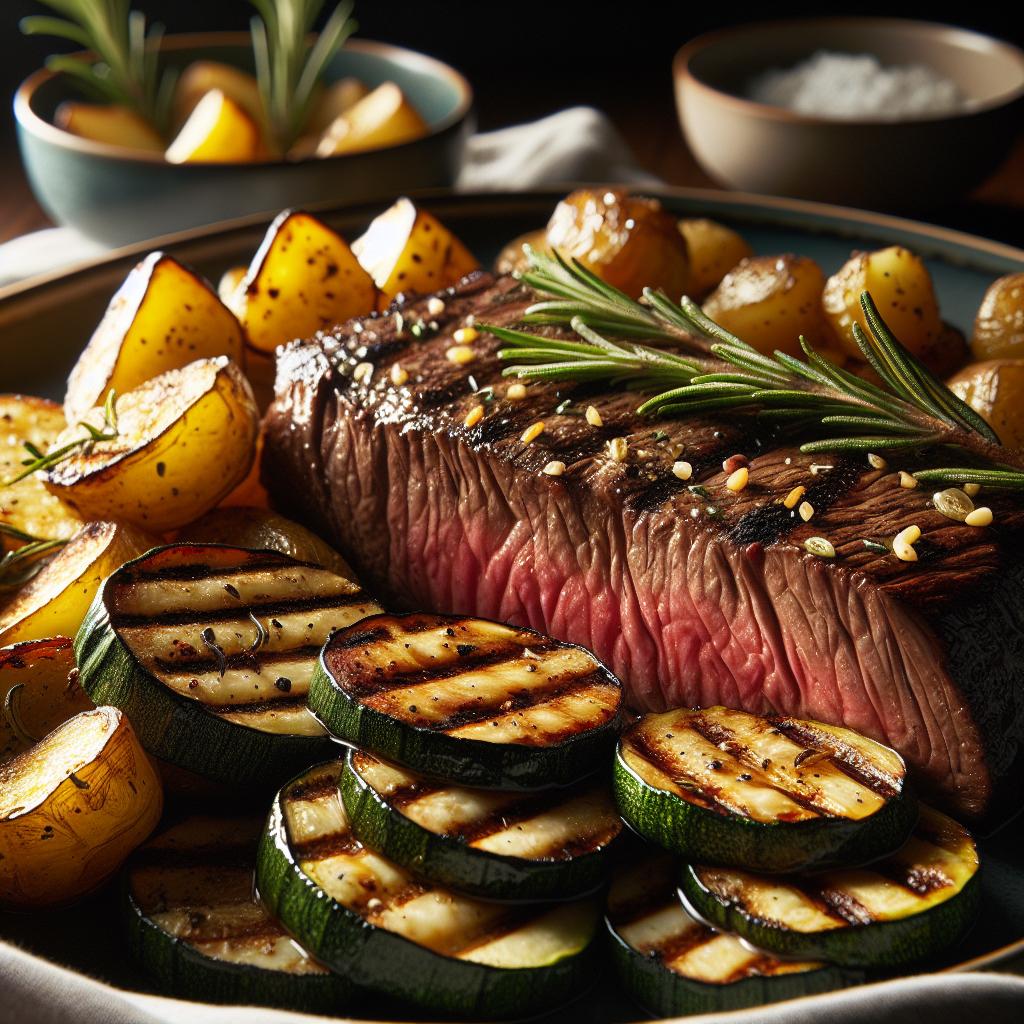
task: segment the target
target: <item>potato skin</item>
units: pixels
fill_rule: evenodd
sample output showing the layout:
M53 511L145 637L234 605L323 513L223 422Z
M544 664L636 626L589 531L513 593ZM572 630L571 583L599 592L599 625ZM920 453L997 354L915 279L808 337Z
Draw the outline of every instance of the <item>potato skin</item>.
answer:
M1024 357L1024 272L1004 276L998 279L988 288L975 318L971 347L972 356L977 360Z
M826 337L820 306L824 276L818 265L809 258L785 254L777 256L763 256L744 259L728 273L703 305L704 312L712 319L744 341L765 353L781 351L791 355L800 355L799 337L803 335L812 345L821 346Z
M570 194L557 205L547 226L546 239L548 246L559 250L566 258L576 259L604 280L633 297L639 297L645 287L662 290L676 302L689 286L690 268L687 246L674 218L655 200L632 196L622 189L580 189Z
M681 219L677 225L687 244L690 264L690 281L687 293L691 298L701 299L718 286L726 274L743 260L753 255L753 250L743 237L731 228L712 220L703 218Z
M916 356L923 358L939 341L945 330L930 275L922 260L909 250L899 246L892 246L870 253L856 252L826 283L822 298L822 308L835 341L852 357L859 360L864 359L853 336L853 324L857 323L866 332L867 325L860 303L863 291L869 292L881 316L897 339Z
M1024 359L995 359L967 364L946 382L951 390L981 415L997 434L1004 445L1017 450L1024 450Z

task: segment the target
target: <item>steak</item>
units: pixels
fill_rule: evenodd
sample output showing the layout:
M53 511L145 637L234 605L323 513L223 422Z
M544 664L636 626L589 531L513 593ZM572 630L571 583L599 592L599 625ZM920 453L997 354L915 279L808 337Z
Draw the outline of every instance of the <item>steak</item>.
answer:
M978 530L941 516L924 488L904 489L894 469L873 469L862 457L806 456L755 418L736 415L653 420L636 416L637 397L621 389L529 383L525 399L508 401L496 339L481 332L468 366L447 359L453 331L468 321L513 325L534 296L513 278L476 274L441 295L447 305L433 332L409 329L428 314L422 298L292 345L279 353L276 396L267 416L262 474L276 505L333 540L368 584L393 606L483 616L529 626L592 649L623 681L635 709L721 704L754 712L771 711L845 725L893 746L907 759L923 794L972 819L1019 799L1024 731L1024 561L1018 555L1024 513L1009 500L992 496L995 526ZM915 522L922 530L917 562L905 563L864 543L883 541ZM727 470L748 459L749 485L737 494L726 489ZM815 512L808 523L782 501L798 485ZM838 553L833 560L807 554L803 542L814 535L829 539ZM680 457L693 465L693 477L683 482L671 469ZM528 444L521 439L525 428L542 420L545 430ZM466 414L479 403L486 409L481 421L467 428ZM593 427L581 413L592 402L604 423ZM613 458L616 437L627 440L625 459ZM561 476L543 472L552 460L565 464Z

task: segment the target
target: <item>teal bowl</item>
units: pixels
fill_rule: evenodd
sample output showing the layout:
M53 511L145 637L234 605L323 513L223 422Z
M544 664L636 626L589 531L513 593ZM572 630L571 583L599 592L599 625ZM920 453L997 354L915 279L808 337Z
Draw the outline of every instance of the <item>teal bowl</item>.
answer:
M422 115L430 131L420 139L383 148L325 158L251 163L170 164L158 154L138 153L79 137L54 126L54 111L63 100L81 98L67 77L42 69L28 78L16 93L14 105L21 154L32 189L49 216L59 224L72 226L103 244L118 246L247 214L276 212L286 207L326 201L350 202L388 198L415 189L452 185L461 166L466 140L473 127L471 87L462 75L439 60L389 44L357 39L349 41L327 67L328 82L352 75L372 87L387 81L396 81ZM214 60L253 70L249 37L241 32L167 36L161 48L169 65L182 67L197 59Z

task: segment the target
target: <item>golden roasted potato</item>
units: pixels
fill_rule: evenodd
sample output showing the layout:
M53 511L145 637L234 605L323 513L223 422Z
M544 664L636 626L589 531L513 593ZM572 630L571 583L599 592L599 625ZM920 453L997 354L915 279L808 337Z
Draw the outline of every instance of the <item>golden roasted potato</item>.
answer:
M248 269L246 266L236 266L230 268L222 274L218 281L217 292L221 300L226 304L232 300Z
M0 395L0 483L12 480L24 470L23 460L30 457L24 446L27 441L41 451L46 451L67 426L61 406L44 399L17 395ZM79 517L45 489L40 474L34 474L16 483L0 486L0 523L37 539L65 539L73 535L82 525ZM19 547L21 543L5 537L4 548Z
M262 425L256 439L253 463L247 476L227 495L218 504L217 509L238 507L269 508L270 504L269 495L261 480L261 467L264 444L264 430ZM266 403L259 401L260 409L269 403L269 395ZM274 363L264 357L259 357L261 362Z
M182 369L172 370L117 398L116 425L104 424L104 410L95 409L87 419L108 439L92 441L69 454L46 473L44 485L85 519L112 519L158 532L176 529L207 512L244 479L252 463L259 416L250 385L236 363L224 357L194 361ZM71 427L55 442L59 446L83 437L83 427Z
M678 226L687 244L690 267L690 275L687 295L698 300L706 295L718 285L726 274L744 259L753 255L753 250L742 236L732 229L712 220L700 218L679 220Z
M26 749L39 739L79 712L91 709L93 705L77 682L76 666L72 640L66 637L51 637L0 648L0 704L9 708L9 714L0 717L0 764Z
M387 81L357 101L348 109L335 118L324 130L317 144L316 156L324 157L388 147L419 138L429 133L428 125L395 83Z
M103 404L111 388L120 395L167 371L182 368L195 360L224 355L241 364L244 354L244 337L241 325L208 284L194 272L163 252L153 252L133 268L112 300L69 377L64 407L68 421L75 424L95 407Z
M848 354L857 359L863 358L853 336L852 328L855 321L866 331L867 327L860 304L862 291L869 292L880 314L896 338L915 355L922 358L931 346L936 344L944 331L930 274L920 258L904 247L893 246L870 253L855 253L839 271L828 279L822 294L822 307L832 335Z
M999 278L987 290L975 318L971 349L974 359L1017 358L1024 356L1024 273L1015 273Z
M995 359L967 364L946 382L951 390L975 410L995 431L1005 446L1024 451L1024 359Z
M0 644L6 645L57 636L74 637L101 582L125 562L141 554L158 543L156 539L132 527L109 522L90 522L81 529L15 596L0 612Z
M382 308L400 292L429 293L451 285L480 266L478 262L459 240L428 212L416 208L408 198L401 198L373 221L364 234L353 243L352 250L365 270L369 273L383 297Z
M674 218L655 200L632 196L620 189L581 189L570 194L556 206L546 230L546 244L568 258L576 259L604 280L635 298L646 287L663 290L672 300L678 300L688 287L690 273L687 246Z
M309 135L320 136L337 118L350 110L371 91L369 87L357 78L346 77L326 85L316 96L304 130Z
M231 99L257 124L262 125L264 118L263 105L257 81L253 75L237 67L215 61L199 60L191 63L183 70L176 81L172 109L174 129L179 130L205 96L212 91L219 90Z
M84 138L132 149L155 152L163 152L164 144L159 135L145 119L127 107L110 104L92 104L74 101L65 101L58 106L53 119L57 127Z
M518 236L504 246L497 256L494 266L495 272L500 274L520 272L526 269L528 265L524 249L527 246L538 252L544 252L549 250L546 240L546 229L540 229Z
M744 341L765 353L780 351L793 355L800 355L799 336L803 336L813 345L822 345L826 335L820 305L824 276L818 265L810 258L787 255L746 258L728 273L703 305L704 312L712 319Z
M271 353L280 345L297 338L303 338L355 316L368 314L377 306L377 292L370 275L363 269L345 240L316 218L302 211L284 211L272 223L243 280L227 303L243 325L250 345L263 353Z
M63 723L38 743L0 767L0 908L28 910L69 903L99 886L117 870L131 851L145 840L159 821L163 802L161 785L152 763L142 749L129 722L116 708L103 707L83 712Z
M205 163L250 162L262 159L267 155L259 125L241 106L219 89L214 89L204 95L165 152L166 161L173 163L201 162Z
M299 560L314 562L348 578L354 578L353 572L343 557L321 538L301 525L266 508L236 506L216 509L180 532L177 541L224 544L253 549L268 549L281 552Z

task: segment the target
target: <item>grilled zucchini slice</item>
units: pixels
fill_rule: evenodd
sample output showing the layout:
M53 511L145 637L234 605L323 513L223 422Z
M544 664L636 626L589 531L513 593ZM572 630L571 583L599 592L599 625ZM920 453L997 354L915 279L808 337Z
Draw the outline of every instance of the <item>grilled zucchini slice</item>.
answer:
M356 985L414 1003L426 1010L482 1018L522 1017L552 1009L580 994L589 982L599 913L596 903L589 899L559 904L514 905L480 901L448 890L421 884L404 870L362 844L353 836L338 789L341 764L334 762L314 767L285 786L275 799L259 849L256 879L261 899L275 917L323 964L349 977Z
M348 753L341 779L341 794L354 836L422 879L490 900L562 900L589 893L607 881L610 850L623 828L605 779L588 780L567 789L528 793L460 788L432 782L354 749Z
M613 962L622 985L636 1001L660 1017L732 1010L837 989L862 980L857 974L817 962L782 960L750 949L734 936L713 931L686 912L676 890L677 867L672 857L660 852L647 852L617 873L609 890L605 922L609 935Z
M350 982L324 968L293 940L253 896L256 850L263 823L260 819L192 817L164 831L134 853L125 870L122 888L130 950L134 958L166 994L188 999L222 1003L271 1005L317 1012L339 1012L351 1002L354 990Z
M614 788L620 813L638 834L688 860L779 872L866 862L893 851L906 840L916 820L917 806L908 788L904 761L895 751L849 730L782 716L763 717L719 706L701 710L680 709L644 717L621 737L615 761Z
M605 766L612 753L620 721L622 693L619 681L588 651L526 629L478 619L422 614L378 616L333 636L324 649L310 685L310 706L335 736L410 769L452 783L484 788L533 789L568 785Z
M856 967L894 966L913 962L937 953L960 938L973 922L980 904L979 857L972 837L960 824L930 808L922 807L919 822L910 839L894 854L864 868L839 869L810 875L777 877L757 875L734 869L692 865L683 870L680 894L697 913L713 925L735 932L758 947L785 956L818 956L838 965Z
M329 737L305 705L308 685L319 650L329 634L380 610L356 582L318 566L277 553L221 546L183 544L156 549L113 572L100 589L74 643L83 687L94 701L118 706L129 715L147 749L160 758L218 781L236 785L274 786L332 749Z

